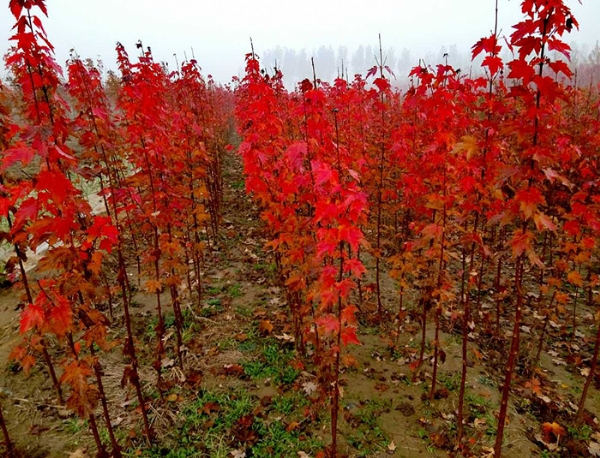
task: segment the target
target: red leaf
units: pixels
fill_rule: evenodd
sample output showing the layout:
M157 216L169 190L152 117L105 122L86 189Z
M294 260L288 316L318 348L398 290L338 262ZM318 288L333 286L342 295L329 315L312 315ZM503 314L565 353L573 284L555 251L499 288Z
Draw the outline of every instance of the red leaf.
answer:
M1 171L4 171L10 167L17 162L21 163L22 167L28 166L35 156L35 152L32 148L25 146L17 146L19 147L10 148L3 152L2 164L0 168Z
M569 235L574 237L579 235L581 232L581 228L579 222L576 220L571 220L573 221L568 221L564 223L563 228Z
M549 62L548 64L553 71L557 74L562 73L569 78L573 77L573 73L569 67L568 64L562 61L557 61L553 62Z
M356 324L356 318L355 314L358 310L358 308L357 307L353 305L349 305L344 308L341 313L341 320L343 324L348 324L352 325Z
M381 77L374 80L373 83L378 88L380 92L384 92L390 89L390 86L391 88L389 81L385 78L381 78Z
M511 247L513 252L513 256L516 258L522 255L522 254L531 250L531 243L533 239L533 235L530 231L522 232L521 230L517 230L513 235L513 237L510 242Z
M486 66L489 70L491 75L495 75L498 71L502 69L503 65L503 62L501 58L497 56L486 56L482 62L482 66Z
M38 211L38 201L34 198L29 198L22 202L16 213L13 227L13 231L17 231L28 221L36 219Z
M335 284L335 286L336 290L339 291L339 294L341 298L345 300L349 298L350 293L355 287L356 286L354 282L351 278L347 278Z
M63 383L67 383L71 388L71 394L67 402L67 406L78 414L81 418L87 418L93 411L98 404L99 394L96 387L88 383L88 379L92 374L92 370L89 364L82 360L77 360L70 363L64 367L64 372L60 380Z
M535 69L530 65L526 61L517 59L512 61L508 63L510 70L508 76L510 78L519 79L523 79L523 83L526 84L530 82L534 78L535 74Z
M52 326L52 331L58 336L63 336L72 328L72 310L71 305L67 299L62 297L57 299L55 304L50 311L50 318Z
M360 260L356 258L351 258L353 259L348 259L344 261L344 272L351 272L355 277L360 278L367 270L363 264Z
M10 0L9 5L11 12L15 18L15 19L19 19L21 15L23 4L22 0Z
M356 328L354 327L346 327L342 330L341 337L342 343L345 345L353 344L360 345L361 343L358 339L357 335L356 334Z
M535 187L529 187L531 188L524 189L518 192L514 199L520 203L520 208L525 218L528 219L532 217L538 206L545 204L545 199L539 189Z
M314 322L327 333L337 333L339 330L339 322L336 316L330 314L319 317Z
M45 314L43 308L39 305L33 304L29 304L23 311L21 316L20 329L20 333L24 333L33 328L40 328L44 325L45 319Z
M46 170L39 173L35 189L39 191L45 191L49 193L50 197L55 203L59 204L65 201L67 196L77 194L77 192L70 181L62 172Z
M358 228L354 226L339 226L339 241L345 241L350 244L350 245L355 252L358 248L358 246L363 237L362 231Z
M557 227L551 219L551 218L546 215L542 213L538 213L534 215L534 220L537 230L540 231L545 230L556 231Z

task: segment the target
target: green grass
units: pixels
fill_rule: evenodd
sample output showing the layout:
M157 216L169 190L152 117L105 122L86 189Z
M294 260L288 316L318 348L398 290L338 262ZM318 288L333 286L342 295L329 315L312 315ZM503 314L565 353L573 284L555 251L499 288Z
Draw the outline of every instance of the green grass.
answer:
M389 443L389 439L380 426L380 417L385 408L383 401L370 399L362 403L361 407L351 414L353 419L350 425L352 431L346 435L346 440L357 452L356 456L363 457L369 457L384 450Z
M251 379L258 380L271 378L278 384L288 385L294 382L301 372L294 368L289 364L293 357L293 351L280 348L276 343L266 343L263 348L260 356L256 359L242 364L244 371ZM253 342L248 340L240 344L245 346L250 349Z
M568 432L571 437L577 440L584 441L589 441L594 431L589 425L585 424L579 427L568 426Z
M139 456L151 458L165 457L176 458L201 457L230 457L233 450L245 450L249 457L264 458L297 456L299 450L311 455L323 448L323 444L307 432L298 427L288 432L289 421L281 419L281 413L302 419L302 396L297 393L291 393L276 397L270 407L262 409L258 398L245 392L235 393L220 393L202 390L196 399L183 408L181 414L182 422L169 438L168 445L156 446L150 449L143 449L140 456L134 448L125 451L124 456ZM249 421L249 429L253 439L247 442L235 434L239 431L241 421Z
M242 294L241 289L241 285L238 283L237 283L230 285L228 288L228 293L232 298L236 298L241 296Z
M461 372L453 372L448 374L441 374L439 377L439 383L443 385L447 389L450 391L454 391L460 387L461 376Z

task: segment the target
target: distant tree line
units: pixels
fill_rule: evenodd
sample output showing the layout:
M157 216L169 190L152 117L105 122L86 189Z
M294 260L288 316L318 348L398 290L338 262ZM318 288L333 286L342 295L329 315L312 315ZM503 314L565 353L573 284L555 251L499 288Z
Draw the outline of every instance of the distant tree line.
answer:
M324 45L311 50L304 48L300 50L279 46L265 50L260 57L268 72L272 73L277 68L283 72L285 85L291 88L304 79L313 75L313 60L316 77L323 81L331 81L337 77L342 77L350 80L358 73L363 75L371 68L377 64L376 58L379 54L378 46L362 45L352 51L346 46L333 47ZM478 62L472 63L469 50L459 51L456 45L442 46L437 52L428 52L422 55L405 48L398 53L394 47L384 48L383 52L385 64L394 73L393 84L402 87L410 83L408 76L411 69L418 65L430 66L434 69L437 64L447 63L469 75L473 68L481 68ZM571 66L576 75L572 83L581 86L598 84L600 80L600 45L598 41L591 50L587 45L572 44L572 59Z

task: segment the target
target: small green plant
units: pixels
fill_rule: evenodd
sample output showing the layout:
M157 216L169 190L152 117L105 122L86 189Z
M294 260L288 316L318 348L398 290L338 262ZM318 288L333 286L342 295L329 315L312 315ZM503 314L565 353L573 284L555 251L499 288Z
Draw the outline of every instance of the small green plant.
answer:
M252 317L253 312L252 311L250 308L242 306L237 306L235 309L236 313L245 317L248 318Z
M211 295L216 295L220 294L223 290L223 288L219 286L220 287L215 286L211 286L206 289L206 294Z
M228 286L228 294L233 298L237 298L241 296L242 295L241 286L238 282Z
M79 418L73 417L74 418L69 418L64 421L64 429L69 433L74 434L78 434L87 429L87 421Z
M247 362L243 364L245 373L252 379L259 379L272 378L276 383L281 384L288 385L294 382L301 372L292 367L289 363L293 355L291 351L286 349L282 349L276 344L270 343L265 346L260 357L256 360Z
M223 311L224 309L222 305L222 302L220 298L212 298L207 300L207 305L203 306L200 312L200 316L206 318L210 317L215 314Z
M459 388L460 386L461 375L460 372L453 372L451 373L441 374L438 381L447 389L450 391L453 391Z
M567 430L569 434L573 439L583 441L590 441L591 437L594 432L593 428L586 424L581 425L583 426L578 427L568 426Z
M278 413L285 415L289 415L293 414L296 410L306 406L310 403L307 397L298 392L294 391L289 391L289 392L281 396L276 397L273 401L273 410Z
M465 396L465 400L471 408L478 408L475 410L480 410L484 411L492 407L490 400L481 395L472 393L467 393Z

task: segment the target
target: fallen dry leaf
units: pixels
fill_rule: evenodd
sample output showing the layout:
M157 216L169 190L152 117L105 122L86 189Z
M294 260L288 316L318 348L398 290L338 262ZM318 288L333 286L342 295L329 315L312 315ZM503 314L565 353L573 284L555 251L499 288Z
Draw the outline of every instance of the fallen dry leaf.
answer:
M305 382L302 386L302 388L306 395L312 395L317 389L318 388L316 384L312 382Z
M274 335L275 338L279 340L281 340L285 342L294 342L295 340L295 338L288 334L284 333L281 335Z
M263 335L271 335L274 327L272 323L268 320L262 320L259 324L258 328L259 332Z
M485 429L486 425L486 420L482 418L475 418L473 422L473 426L477 429Z
M585 377L589 376L591 369L589 368L584 368L580 370L581 375Z
M295 421L291 421L286 428L287 433L288 432L291 432L296 430L299 429L300 425L300 423Z
M590 442L589 447L588 445L588 450L591 455L596 457L600 457L600 444L596 442Z

